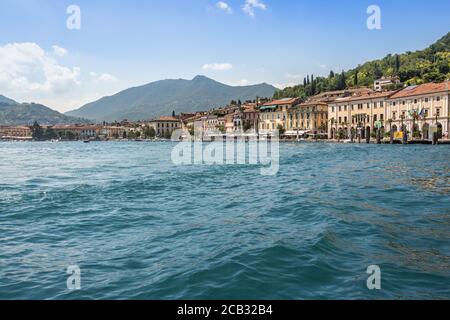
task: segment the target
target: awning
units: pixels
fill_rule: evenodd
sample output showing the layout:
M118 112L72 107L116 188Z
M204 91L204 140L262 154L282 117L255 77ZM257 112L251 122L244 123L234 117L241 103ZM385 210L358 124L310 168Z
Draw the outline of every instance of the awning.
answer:
M261 106L260 109L261 111L270 110L276 109L278 107L277 105L274 105L270 106Z

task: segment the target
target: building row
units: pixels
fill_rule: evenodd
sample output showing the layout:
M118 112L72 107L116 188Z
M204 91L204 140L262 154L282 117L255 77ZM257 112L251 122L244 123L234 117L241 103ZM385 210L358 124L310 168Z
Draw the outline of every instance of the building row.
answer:
M264 102L248 103L236 106L231 106L209 112L201 112L182 119L176 117L156 119L152 122L158 130L165 127L164 132L157 131L158 135L170 135L171 129L186 127L191 128L195 127L201 128L203 132L218 132L224 135L251 131L261 134L272 135L277 129L285 138L300 137L338 139L363 138L375 138L376 132L380 131L381 137L394 132L404 131L411 137L423 139L431 139L429 131L430 125L436 127L439 138L448 138L448 134L450 118L449 101L449 81L438 83L432 83L410 86L396 90L386 90L383 82L379 80L372 89L368 88L360 88L326 92L312 97L306 101L296 98L289 98ZM393 86L399 83L389 83Z
M68 125L44 126L44 130L50 130L57 138L70 140L85 139L115 139L149 137L170 138L173 131L182 128L194 133L194 128L207 135L232 135L238 133L252 133L272 135L277 131L285 138L304 137L329 139L374 138L375 132L381 131L381 136L390 132L408 132L410 137L425 139L430 139L430 126L437 128L438 137L448 139L448 133L450 120L449 99L449 81L438 83L428 83L390 91L386 89L389 82L381 80L374 84L374 89L362 88L325 92L303 101L298 98L288 98L270 101L258 99L252 102L238 103L206 112L184 113L177 115L160 117L152 120L135 123L124 121L120 123L97 125ZM0 139L31 139L32 132L29 126L0 126Z

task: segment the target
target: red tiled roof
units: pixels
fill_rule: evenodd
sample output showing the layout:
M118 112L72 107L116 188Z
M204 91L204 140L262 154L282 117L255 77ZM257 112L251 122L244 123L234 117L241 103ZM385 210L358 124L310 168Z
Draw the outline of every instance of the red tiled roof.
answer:
M364 100L380 98L385 98L390 97L393 93L394 95L395 91L377 92L375 92L371 91L373 92L368 92L361 94L353 96L346 97L340 98L335 99L334 102L346 102Z
M389 98L394 99L418 95L434 93L448 91L449 87L450 81L444 81L446 82L438 83L428 83L416 86L410 86L398 92Z
M152 122L157 121L171 121L178 122L179 120L178 118L170 116L162 116L156 119L152 120Z
M292 104L296 103L298 99L296 98L287 98L285 99L275 100L268 102L262 105L265 106L282 105Z

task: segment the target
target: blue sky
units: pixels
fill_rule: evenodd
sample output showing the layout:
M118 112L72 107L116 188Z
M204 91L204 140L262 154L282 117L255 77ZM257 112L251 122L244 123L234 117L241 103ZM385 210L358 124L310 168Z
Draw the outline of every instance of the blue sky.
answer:
M200 73L222 82L234 85L266 82L280 87L301 82L306 74L325 75L332 69L336 71L351 68L368 60L379 58L389 53L397 53L422 49L450 31L450 1L362 0L223 0L219 6L218 1L200 0L168 0L162 1L120 0L0 0L0 59L0 93L20 101L40 102L60 111L67 111L105 95L109 95L126 88L166 78L191 78ZM377 4L381 10L381 30L369 30L366 26L368 5ZM81 30L68 30L65 23L69 16L65 11L69 5L77 5L81 10Z

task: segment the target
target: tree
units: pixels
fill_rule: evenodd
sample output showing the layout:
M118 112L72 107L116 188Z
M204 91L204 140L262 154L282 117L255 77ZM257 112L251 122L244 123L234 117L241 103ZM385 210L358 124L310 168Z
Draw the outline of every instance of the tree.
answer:
M173 109L172 116L173 117L177 116L176 115L175 111Z
M122 137L123 139L127 139L127 132L125 131L123 131Z
M172 132L168 131L166 131L163 136L165 139L171 139L172 135Z
M37 121L35 121L31 128L32 134L32 138L35 140L39 141L43 140L44 136L44 131L42 127L41 127Z
M337 89L339 90L343 90L346 89L346 79L344 71L343 70L339 77L337 85Z
M57 139L58 137L58 136L54 130L53 128L48 128L45 130L44 137L42 137L46 140L50 140Z
M398 75L400 68L401 64L400 60L400 56L397 54L395 57L395 73Z
M330 80L331 79L335 77L335 75L333 71L334 70L331 70L329 76Z
M155 129L151 126L146 126L143 133L145 138L149 138L151 139L155 138L156 134Z
M374 80L380 79L383 75L383 73L378 63L377 62L374 66L373 72L373 76Z
M358 70L356 70L354 77L354 86L357 86L358 84Z
M277 130L279 131L280 136L284 135L286 131L284 127L280 124L277 126Z

